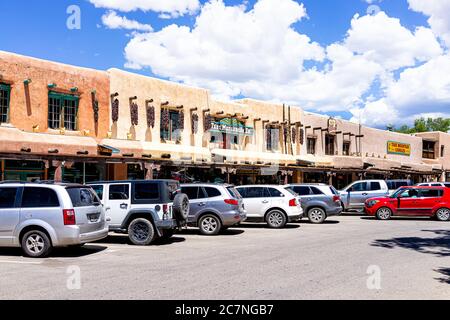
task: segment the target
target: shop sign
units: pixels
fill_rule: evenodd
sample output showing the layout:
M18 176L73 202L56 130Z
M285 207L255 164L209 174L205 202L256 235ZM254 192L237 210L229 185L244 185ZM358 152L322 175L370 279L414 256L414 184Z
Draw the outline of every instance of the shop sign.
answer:
M388 141L387 146L387 153L390 154L395 154L399 155L410 156L411 154L411 145L409 144L392 141Z
M328 121L328 133L333 134L335 134L337 131L337 120L333 118L329 118Z
M227 118L217 122L212 122L210 131L214 132L218 132L228 134L251 136L255 135L254 134L254 128L245 126L239 121L235 119Z

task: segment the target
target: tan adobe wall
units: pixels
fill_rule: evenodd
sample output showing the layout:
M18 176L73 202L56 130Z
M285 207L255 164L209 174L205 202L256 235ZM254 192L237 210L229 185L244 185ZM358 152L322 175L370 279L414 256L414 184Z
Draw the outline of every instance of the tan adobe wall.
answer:
M91 137L105 137L109 124L100 120L109 118L109 78L106 72L72 66L18 55L0 51L0 82L11 83L10 116L10 124L22 130L32 132L34 126L39 125L39 132L49 132L54 130L48 130L48 84L53 83L57 85L56 91L61 90L70 92L71 88L77 87L80 98L78 114L78 127L79 131L88 130ZM97 128L94 121L91 92L96 89L96 97L99 102L99 122ZM27 85L23 84L25 79L31 79L31 83ZM66 134L78 134L68 132Z

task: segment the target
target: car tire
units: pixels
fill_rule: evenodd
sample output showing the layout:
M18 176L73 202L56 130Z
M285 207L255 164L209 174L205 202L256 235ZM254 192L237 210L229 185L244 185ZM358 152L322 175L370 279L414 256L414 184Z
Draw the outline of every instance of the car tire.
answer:
M26 256L34 258L42 258L47 257L50 253L52 249L52 245L48 235L44 232L37 230L31 230L26 233L22 238L21 242L21 246L23 251Z
M450 219L450 209L448 208L441 208L436 211L436 215L435 216L438 221L449 221Z
M308 218L311 223L316 224L320 224L324 222L326 218L326 213L323 209L318 207L315 207L308 210Z
M132 220L128 227L128 236L130 240L134 245L138 245L143 246L148 245L153 242L156 236L155 229L151 221L147 219L143 218L138 218L133 220Z
M387 207L382 207L377 210L376 215L377 219L382 220L389 220L392 216L392 210Z
M188 219L189 213L189 200L186 194L180 193L175 196L173 203L173 212L177 220L178 221L184 223Z
M283 228L285 227L287 223L287 219L285 214L281 211L277 209L268 212L266 216L266 222L270 228L277 229Z
M198 226L201 234L211 236L219 234L222 228L222 224L220 220L217 216L210 214L206 214L199 219Z

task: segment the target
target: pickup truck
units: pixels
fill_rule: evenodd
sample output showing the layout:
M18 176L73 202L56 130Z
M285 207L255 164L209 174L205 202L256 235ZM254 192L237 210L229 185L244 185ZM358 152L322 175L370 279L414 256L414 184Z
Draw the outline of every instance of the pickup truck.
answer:
M388 196L389 194L389 189L387 184L385 180L360 180L352 183L343 189L339 191L341 198L341 204L344 210L363 210L365 206L365 201L370 198Z

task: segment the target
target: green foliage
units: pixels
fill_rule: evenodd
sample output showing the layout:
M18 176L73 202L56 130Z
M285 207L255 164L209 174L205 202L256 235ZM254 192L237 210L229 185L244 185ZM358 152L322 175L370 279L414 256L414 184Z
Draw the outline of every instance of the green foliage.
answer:
M416 119L413 126L411 127L407 125L402 125L401 127L397 128L391 125L386 126L389 130L401 133L410 134L422 132L438 131L445 132L450 132L450 118L444 118L440 117L435 119L431 118L426 118L428 119L422 118Z

